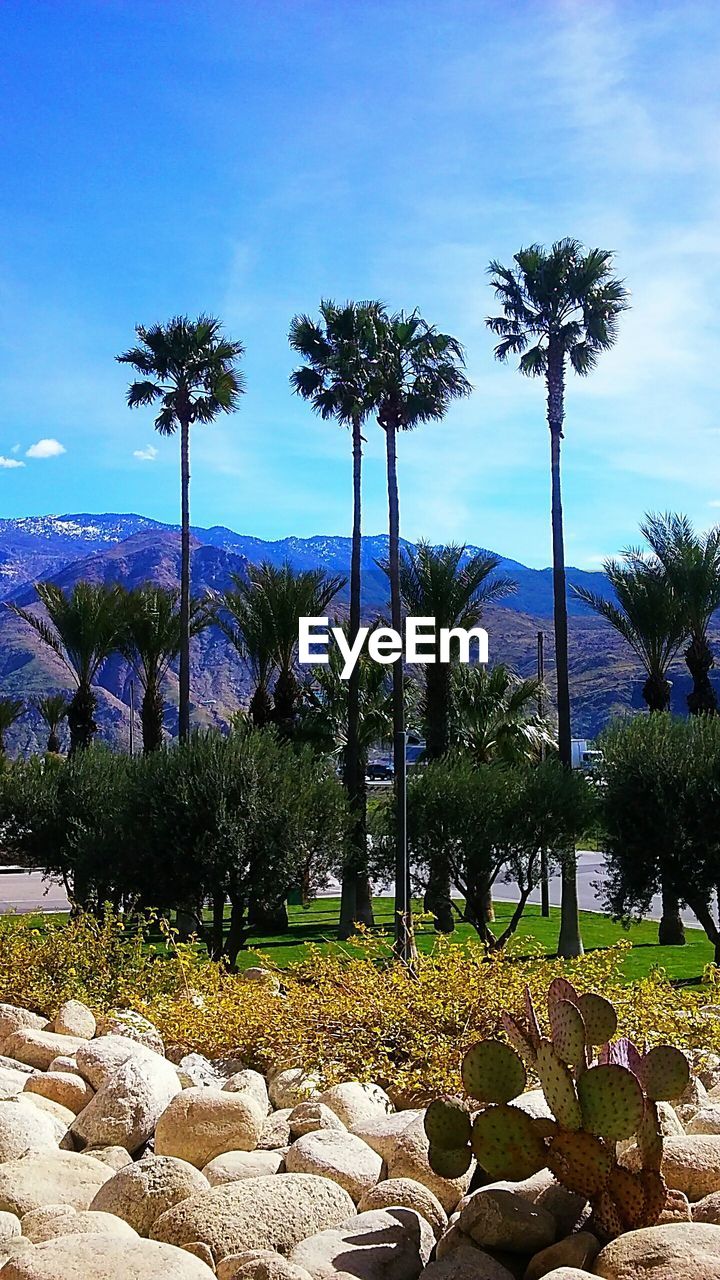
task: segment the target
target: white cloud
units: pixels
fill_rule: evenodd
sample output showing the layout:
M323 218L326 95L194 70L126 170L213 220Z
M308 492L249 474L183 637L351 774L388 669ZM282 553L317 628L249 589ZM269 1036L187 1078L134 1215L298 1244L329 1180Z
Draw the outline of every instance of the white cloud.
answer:
M0 455L0 469L10 469L21 468L25 466L25 462L12 458L10 458Z
M16 443L11 449L11 453L14 455L20 452L20 447L21 447L19 443Z
M66 449L60 442L53 438L44 438L29 447L26 451L26 457L37 459L45 459L58 456L65 453Z
M148 445L143 449L135 450L133 453L133 457L142 461L146 461L151 462L155 461L158 455L158 449L152 445Z

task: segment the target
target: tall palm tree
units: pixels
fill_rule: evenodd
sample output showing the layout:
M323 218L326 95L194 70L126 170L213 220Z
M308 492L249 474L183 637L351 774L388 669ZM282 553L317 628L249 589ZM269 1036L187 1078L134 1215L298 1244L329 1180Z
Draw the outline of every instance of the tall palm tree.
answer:
M669 708L671 687L666 675L687 634L687 624L682 602L672 587L659 560L645 556L637 550L630 549L622 554L621 560L607 559L603 565L604 572L614 592L615 600L606 598L583 587L572 586L573 594L606 620L623 638L642 663L646 678L642 690L644 699L650 711L664 711Z
M24 705L22 700L2 696L0 700L0 758L4 758L6 749L5 734L20 718L23 712Z
M613 252L596 248L587 250L576 240L567 238L554 243L549 251L537 243L515 254L512 268L493 261L490 265L490 282L503 312L486 320L489 329L500 338L494 353L501 362L518 355L521 374L545 378L547 393L547 417L551 447L551 511L559 753L562 764L571 768L571 740L565 567L560 465L560 453L565 417L564 396L567 365L578 375L587 376L596 365L600 353L612 347L617 337L618 316L628 305L628 294L622 281L613 275ZM577 895L577 876L574 852L563 860L561 923L558 953L566 957L582 954Z
M385 433L388 490L389 544L388 564L391 593L391 624L398 633L402 628L402 606L400 590L399 530L399 502L397 472L397 433L413 429L425 422L442 420L454 399L470 394L471 388L466 376L463 348L457 339L430 326L417 311L389 315L382 309L373 320L367 354L372 376L372 394L378 423ZM395 848L396 859L395 952L405 963L410 963L414 954L409 873L407 856L404 689L403 663L400 656L393 666L394 747L396 819Z
M693 688L687 696L688 709L693 714L718 712L718 700L708 674L715 664L708 636L709 624L714 613L720 606L720 526L715 526L702 535L696 533L690 520L684 515L667 513L663 515L649 514L640 529L662 565L669 583L678 599L686 621L688 644L684 651L685 662L693 680Z
M141 717L144 754L148 754L162 747L163 711L162 685L172 663L177 658L181 647L181 627L178 591L148 584L126 592L124 598L125 621L120 644L121 651L133 668L143 689ZM210 618L207 605L199 598L190 601L190 634L192 638L208 625Z
M492 577L500 562L498 557L484 552L468 555L464 546L455 544L434 548L426 541L420 541L414 549L405 548L401 551L399 565L401 601L408 615L435 618L436 640L434 649L428 646L428 654L433 660L425 669L424 730L427 759L439 759L449 750L450 742L451 687L451 665L440 661L439 632L441 628L471 628L479 624L486 604L515 592L517 584L505 574ZM425 910L434 912L436 928L443 932L453 932L454 916L451 902L449 865L436 863L431 867L424 903ZM382 566L389 573L389 566L386 561Z
M646 676L642 692L650 713L669 710L671 686L667 678L668 669L687 636L687 621L682 600L676 594L660 561L631 549L623 553L621 561L610 559L604 562L604 571L615 593L616 603L581 587L573 586L574 594L608 622L620 634L642 663ZM662 915L659 925L659 942L665 945L684 945L685 933L677 897L663 884L662 895Z
M353 466L353 503L350 590L349 643L354 644L360 626L361 596L362 501L361 493L363 426L374 407L366 353L369 325L379 312L379 304L370 302L337 304L325 299L320 304L320 320L316 321L305 315L296 315L291 323L289 344L306 362L291 374L291 386L324 420L333 419L351 431ZM347 682L347 740L344 754L343 775L351 812L350 840L355 853L342 877L341 910L341 933L347 936L356 924L370 924L372 917L369 879L367 875L366 798L359 739L360 667L357 663Z
M292 736L299 709L301 687L296 675L298 646L298 622L300 617L324 615L331 601L347 582L343 576L326 574L322 569L296 570L286 563L278 567L264 561L263 564L249 566L246 579L235 574L232 588L219 596L218 621L243 657L252 651L255 670L262 672L262 681L268 681L270 672L274 672L273 705L268 717L284 736Z
M471 754L477 764L502 763L513 765L538 761L545 749L556 746L556 736L549 720L538 713L538 695L542 683L536 678L519 678L503 663L491 668L458 666L453 673L453 689L454 739Z
M59 733L60 726L67 717L69 709L69 702L64 693L47 694L37 699L35 703L35 708L48 729L48 738L46 750L53 754L59 754L61 749Z
M80 581L68 592L54 582L38 583L35 588L40 603L46 611L47 619L11 602L8 607L31 627L45 644L60 658L74 680L76 687L67 712L70 734L70 753L88 746L97 732L97 725L94 718L97 702L93 686L98 672L110 654L118 649L123 625L122 595L121 588Z
M220 414L237 410L245 382L236 364L245 352L242 343L224 338L219 320L202 314L195 321L183 316L174 317L166 325L136 326L139 343L117 357L118 362L131 365L143 378L130 384L127 394L128 405L132 408L159 403L161 407L155 419L155 428L162 435L173 435L179 427L181 444L181 563L179 701L179 735L182 741L190 735L190 597L189 434L192 423L211 423Z

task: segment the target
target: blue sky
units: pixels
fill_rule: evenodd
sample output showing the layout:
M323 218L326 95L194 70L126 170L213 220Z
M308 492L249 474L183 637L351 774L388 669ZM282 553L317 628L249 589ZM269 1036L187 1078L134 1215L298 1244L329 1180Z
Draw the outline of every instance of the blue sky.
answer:
M568 388L564 475L568 560L589 568L633 538L647 508L686 510L701 527L720 517L720 232L720 15L716 4L533 0L511 4L465 0L191 0L5 0L0 12L2 114L0 172L0 516L115 509L176 521L179 506L177 442L155 437L151 412L125 409L126 372L112 358L132 341L134 324L209 309L246 345L247 392L239 414L193 433L192 517L197 524L219 523L263 537L350 532L350 443L342 430L318 421L288 390L287 324L295 311L313 311L321 297L382 297L392 308L414 308L465 343L474 395L437 424L402 438L400 449L401 519L405 536L481 543L534 566L549 563L548 452L542 385L494 363L484 317L493 306L485 271L490 258L509 259L521 245L570 235L614 250L633 297L616 346L591 378ZM381 532L386 522L382 432L369 425L364 491L366 532Z

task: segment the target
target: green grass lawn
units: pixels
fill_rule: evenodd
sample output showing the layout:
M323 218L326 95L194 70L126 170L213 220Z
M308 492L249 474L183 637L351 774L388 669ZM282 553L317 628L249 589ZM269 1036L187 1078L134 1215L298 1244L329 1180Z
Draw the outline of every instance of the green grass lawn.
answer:
M713 949L700 929L688 929L686 947L664 947L657 944L657 922L648 921L635 925L627 932L606 917L594 912L581 912L581 929L586 950L607 947L621 939L628 939L634 945L623 964L624 975L629 981L645 976L653 966L662 966L673 980L684 982L700 982L705 965L713 961ZM355 948L337 940L339 898L322 898L305 907L289 906L290 931L284 934L253 937L249 944L253 951L242 953L237 960L240 967L258 963L254 951L260 950L276 965L281 967L304 958L311 944L346 950L352 954ZM549 955L555 954L559 927L559 909L552 907L549 919L541 917L540 906L527 906L512 948L518 954L522 953L521 939L531 937L541 944ZM431 921L422 919L415 934L420 952L430 952L437 939ZM375 924L389 931L392 927L392 898L375 898ZM460 921L451 938L457 945L477 938L475 930ZM498 901L495 905L498 932L512 913L512 904Z

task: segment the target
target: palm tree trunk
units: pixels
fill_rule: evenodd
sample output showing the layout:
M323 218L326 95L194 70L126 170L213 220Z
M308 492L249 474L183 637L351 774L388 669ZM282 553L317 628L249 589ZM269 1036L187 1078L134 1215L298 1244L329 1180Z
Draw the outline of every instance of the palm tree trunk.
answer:
M148 754L161 748L162 742L163 703L159 687L154 680L149 680L144 693L141 710L141 717L143 744L143 753Z
M643 697L650 712L664 712L669 710L671 686L662 672L651 672L645 680L642 691Z
M374 922L367 878L367 833L366 796L359 740L359 701L360 665L356 664L348 682L347 740L344 764L344 781L350 809L349 855L342 879L340 922L340 938L350 937L358 922L370 927ZM352 426L353 470L353 512L350 593L349 640L354 645L360 626L361 603L362 496L361 492L362 436L360 419L355 417ZM363 877L367 883L360 902L359 879Z
M397 958L407 965L412 965L415 957L410 895L407 838L406 790L406 737L405 733L403 659L401 654L393 664L393 745L395 812L395 936L394 951ZM393 629L402 634L401 604L399 570L399 503L396 453L397 423L385 423L386 440L389 525L389 573L391 592L391 620Z
M78 750L84 749L90 745L98 727L94 718L96 706L96 698L89 684L83 681L79 685L69 705L67 718L70 734L69 756L73 754Z
M706 637L702 635L695 635L684 652L686 664L693 679L693 689L687 696L688 708L691 714L717 714L718 704L716 694L708 675L714 664L713 654Z
M426 757L431 760L441 759L449 749L450 692L450 669L448 665L439 663L439 655L435 654L437 664L428 666L426 674L425 701L425 725ZM431 912L434 917L434 926L437 932L449 934L455 930L455 919L452 907L450 870L447 860L435 857L430 868L423 904L425 912Z
M189 420L183 416L181 424L181 580L179 678L179 737L182 742L188 739L190 731L190 528L189 505L190 469L189 460Z
M60 754L60 742L58 734L54 727L50 729L46 750L48 753L55 754Z
M564 767L571 768L571 735L568 650L568 634L560 457L564 410L564 353L555 347L551 338L548 356L547 395L547 412L551 443L551 510L553 569L554 622L557 692L559 756ZM573 957L584 953L579 922L576 855L574 848L564 851L562 862L561 917L558 953L561 957Z

